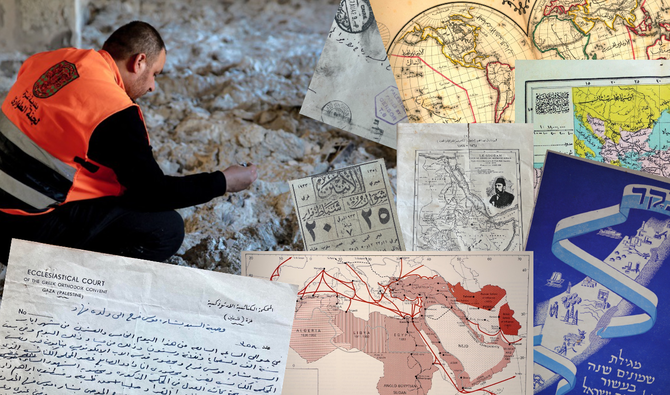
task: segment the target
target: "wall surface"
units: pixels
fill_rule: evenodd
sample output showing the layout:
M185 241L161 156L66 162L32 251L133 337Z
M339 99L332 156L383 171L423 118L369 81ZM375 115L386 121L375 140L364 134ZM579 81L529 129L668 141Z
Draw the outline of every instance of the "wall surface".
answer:
M81 31L84 21L83 17L87 0L0 0L0 51L5 52L17 51L31 54L37 52L68 46L81 46Z

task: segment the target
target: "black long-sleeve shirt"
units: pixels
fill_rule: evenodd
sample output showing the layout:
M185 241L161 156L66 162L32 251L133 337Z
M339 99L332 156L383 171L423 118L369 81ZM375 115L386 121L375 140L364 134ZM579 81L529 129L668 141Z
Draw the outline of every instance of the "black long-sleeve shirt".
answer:
M226 193L226 180L224 174L220 171L183 176L166 176L153 157L152 149L147 140L145 126L140 117L136 107L132 106L109 117L99 124L92 134L89 144L88 157L92 160L114 170L120 183L126 188L123 198L125 204L144 210L156 211L181 208L203 203Z

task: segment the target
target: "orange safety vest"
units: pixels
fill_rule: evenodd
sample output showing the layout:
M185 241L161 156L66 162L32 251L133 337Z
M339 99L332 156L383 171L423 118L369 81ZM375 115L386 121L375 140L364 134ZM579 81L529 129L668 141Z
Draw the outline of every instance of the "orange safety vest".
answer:
M59 205L73 201L121 195L124 190L113 170L89 159L87 155L90 138L96 127L109 116L131 106L136 106L141 117L141 111L125 92L123 81L114 60L106 51L85 50L67 48L35 54L26 60L19 71L16 83L12 87L1 108L0 121L0 211L11 214L26 215L47 213Z

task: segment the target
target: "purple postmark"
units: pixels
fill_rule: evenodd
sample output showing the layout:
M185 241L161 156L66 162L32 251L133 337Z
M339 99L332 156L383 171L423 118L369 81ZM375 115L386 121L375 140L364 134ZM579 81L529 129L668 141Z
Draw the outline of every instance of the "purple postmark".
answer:
M375 96L375 113L376 117L391 125L395 125L407 117L405 110L398 88L394 86L390 86Z

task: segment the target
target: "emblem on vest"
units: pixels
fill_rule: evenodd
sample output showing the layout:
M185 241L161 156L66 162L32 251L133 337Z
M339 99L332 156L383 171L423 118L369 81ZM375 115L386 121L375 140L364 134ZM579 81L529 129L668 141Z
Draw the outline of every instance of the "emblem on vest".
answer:
M79 77L75 64L65 61L61 61L48 70L37 80L33 86L33 93L35 97L42 98L47 98L53 95L66 85Z

